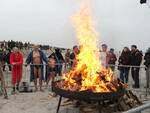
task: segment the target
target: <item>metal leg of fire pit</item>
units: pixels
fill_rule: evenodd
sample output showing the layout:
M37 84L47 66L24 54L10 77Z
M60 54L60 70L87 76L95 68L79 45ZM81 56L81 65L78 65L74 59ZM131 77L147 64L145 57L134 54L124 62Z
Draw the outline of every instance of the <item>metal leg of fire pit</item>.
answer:
M102 113L101 108L101 103L102 102L98 101L98 109L99 113Z
M60 95L59 100L56 113L59 113L59 109L61 104L62 96L61 97Z

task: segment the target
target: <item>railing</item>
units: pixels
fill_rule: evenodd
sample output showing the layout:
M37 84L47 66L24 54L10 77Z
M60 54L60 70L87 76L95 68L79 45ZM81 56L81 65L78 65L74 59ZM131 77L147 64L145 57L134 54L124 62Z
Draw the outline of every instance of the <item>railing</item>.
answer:
M143 74L140 74L140 78L143 77L142 79L142 81L143 85L147 86L146 85L148 84L145 82L148 82L146 79L146 76L150 76L150 75L146 75L145 70L145 66L141 65L143 66L139 66L123 65L108 65L110 66L114 66L115 68L114 75L117 77L119 77L119 70L118 72L117 67L123 67L136 68L140 68L142 72L141 73ZM145 104L136 108L132 109L128 111L122 113L142 113L140 112L147 110L145 109L150 109L150 101L148 102L146 103L148 104ZM30 68L25 66L28 66L25 64L23 64L23 81L29 82ZM11 88L10 79L11 78L10 74L11 74L8 70L8 68L4 73L6 86L7 88ZM64 63L60 64L61 63L55 65L63 65L64 69L63 67L63 72L70 69L70 64L68 63ZM149 93L150 95L150 90L149 88L145 87L144 91L144 95L147 96L148 96ZM41 65L45 66L48 64L43 64ZM30 87L35 87L32 85L30 85ZM131 87L130 83L129 82L129 87ZM32 66L32 64L28 65L30 66ZM5 65L8 66L8 65L9 64ZM145 79L143 79L144 78L145 76ZM129 79L131 79L130 77ZM149 113L148 111L147 113ZM44 88L44 85L43 86Z
M147 104L142 105L136 108L134 108L125 112L122 113L142 113L142 112L146 113L150 113L150 101L148 101ZM146 111L147 110L149 111Z
M110 65L108 66L113 66L115 67L114 74L115 77L119 78L120 72L117 68L118 67L123 67L136 68L140 68L140 78L141 82L140 86L143 87L147 85L146 83L147 83L145 68L145 66L141 65L143 66L138 66L124 65ZM30 79L28 79L30 74L30 70L29 66L27 67L26 68L27 64L23 64L23 80L29 81L28 80ZM55 65L63 65L62 73L63 72L67 72L65 71L70 69L70 64L68 63L64 63L60 64L62 63L58 63ZM9 73L8 68L4 73L5 77L6 85L8 85L10 81L9 81L11 76L10 75L10 71ZM148 93L150 93L149 88L145 87L145 91L143 92L147 92L145 94L147 97ZM132 79L129 75L129 87L132 87ZM48 64L43 64L41 65L45 66ZM30 64L31 67L33 64ZM9 64L5 65L8 66L8 65Z
M108 66L113 66L115 67L114 74L115 77L119 78L120 72L117 68L118 67L123 67L136 68L140 68L140 79L141 81L140 86L143 87L147 85L147 83L146 85L147 81L146 76L149 76L147 75L146 74L145 67L146 66L141 65L143 66L138 66L124 65L110 65ZM30 70L29 66L27 68L26 66L28 65L24 64L23 65L23 80L27 80L26 81L28 80L30 74ZM63 72L67 72L65 71L70 69L70 64L68 63L59 63L55 65L63 65L62 73ZM11 81L7 81L9 80L11 76L10 77L10 72L8 70L8 69L3 73L5 73L4 76L5 74L6 85ZM132 87L132 79L129 75L129 87ZM145 95L147 96L149 92L149 88L145 87L145 93L146 91ZM41 65L45 66L48 64L43 64ZM8 66L8 64L4 65L7 66ZM31 64L29 65L31 66L33 65Z

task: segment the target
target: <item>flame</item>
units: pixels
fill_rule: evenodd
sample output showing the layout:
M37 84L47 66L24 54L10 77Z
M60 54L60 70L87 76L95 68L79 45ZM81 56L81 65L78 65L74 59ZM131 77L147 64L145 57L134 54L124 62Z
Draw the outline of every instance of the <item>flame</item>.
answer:
M64 75L64 78L65 84L63 87L64 89L71 90L77 90L82 91L87 90L91 90L94 92L105 92L116 91L116 88L111 85L110 83L112 82L113 76L111 69L107 69L101 65L100 56L97 42L97 33L94 28L93 21L91 14L90 6L90 2L86 0L85 2L84 0L80 10L77 14L73 16L73 21L77 36L80 46L81 44L80 52L77 56L76 61L77 59L77 63L75 67L70 71Z

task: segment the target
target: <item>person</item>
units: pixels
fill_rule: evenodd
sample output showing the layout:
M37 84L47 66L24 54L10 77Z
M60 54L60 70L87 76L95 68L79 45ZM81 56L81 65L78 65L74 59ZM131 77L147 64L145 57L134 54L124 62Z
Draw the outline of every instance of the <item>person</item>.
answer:
M16 46L15 48L14 46L13 51L10 55L10 63L12 66L12 85L13 87L12 94L15 94L17 89L19 92L19 85L22 78L22 71L23 59L23 55L22 54Z
M45 62L47 65L47 60L46 56L43 51L40 50L39 46L35 45L34 45L33 49L34 47L33 51L30 52L26 60L26 64L27 64L26 66L30 64L31 64L30 66L31 70L30 77L30 81L33 82L34 80L35 89L35 93L38 89L37 84L37 79L39 78L40 91L44 91L42 89L42 81L44 80L43 69L44 68L43 63Z
M60 77L62 74L62 68L63 64L61 63L65 62L62 54L60 49L58 47L56 50L55 48L55 53L53 53L55 56L57 65L56 66L56 75L57 73Z
M0 76L1 88L3 95L4 93L4 98L7 99L8 99L7 93L5 85L4 76L3 71L2 67L3 68L1 61L1 58L0 60Z
M114 49L112 47L109 52L109 58L108 65L110 65L111 70L114 71L115 69L115 64L117 60L117 58L114 52Z
M139 50L138 50L136 45L132 45L131 48L131 64L133 67L131 68L131 72L134 83L133 88L139 88L140 87L139 82L139 73L140 67L134 67L135 66L140 66L142 61L142 52L141 54Z
M77 45L73 46L73 51L70 55L70 60L71 62L70 63L72 68L75 67L76 63L76 58L79 53L79 49Z
M124 48L120 56L118 61L119 63L119 65L123 65L126 66L130 65L131 59L131 55L130 51L128 47L124 47ZM121 66L123 67L119 67L120 73L120 78L123 83L128 83L128 79L130 67L125 67Z
M70 50L68 48L65 54L65 69L69 66L70 60Z
M12 50L8 49L6 51L5 59L5 63L9 64L8 65L9 71L11 71L10 58L11 51ZM5 71L6 64L5 66L4 64L3 71Z
M47 86L48 86L50 79L52 84L53 83L55 79L56 73L56 60L54 55L50 55L48 58L48 62L47 73L46 80Z
M109 56L109 52L107 51L108 47L106 44L102 44L101 48L102 46L102 50L100 50L100 56L101 64L102 66L107 68L108 66Z
M1 45L0 50L0 57L3 68L3 72L4 71L5 61L6 52L4 47L2 43Z
M149 47L146 53L145 52L144 60L145 60L144 64L146 68L146 87L149 88L150 88L150 49Z

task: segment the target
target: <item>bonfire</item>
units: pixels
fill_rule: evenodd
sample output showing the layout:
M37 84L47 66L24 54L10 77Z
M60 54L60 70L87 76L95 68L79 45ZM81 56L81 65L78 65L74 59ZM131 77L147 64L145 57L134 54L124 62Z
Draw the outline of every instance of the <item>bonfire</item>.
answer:
M76 58L76 64L69 72L64 74L63 76L63 80L59 86L63 89L73 91L83 91L88 90L94 92L113 92L117 91L117 90L120 85L118 84L118 80L114 80L113 77L113 73L111 69L107 67L107 68L101 65L100 54L98 46L98 42L99 42L97 37L98 37L96 30L94 28L93 20L91 14L90 1L88 0L84 0L82 5L80 11L72 17L73 22L77 36L78 41L81 46L80 51Z

